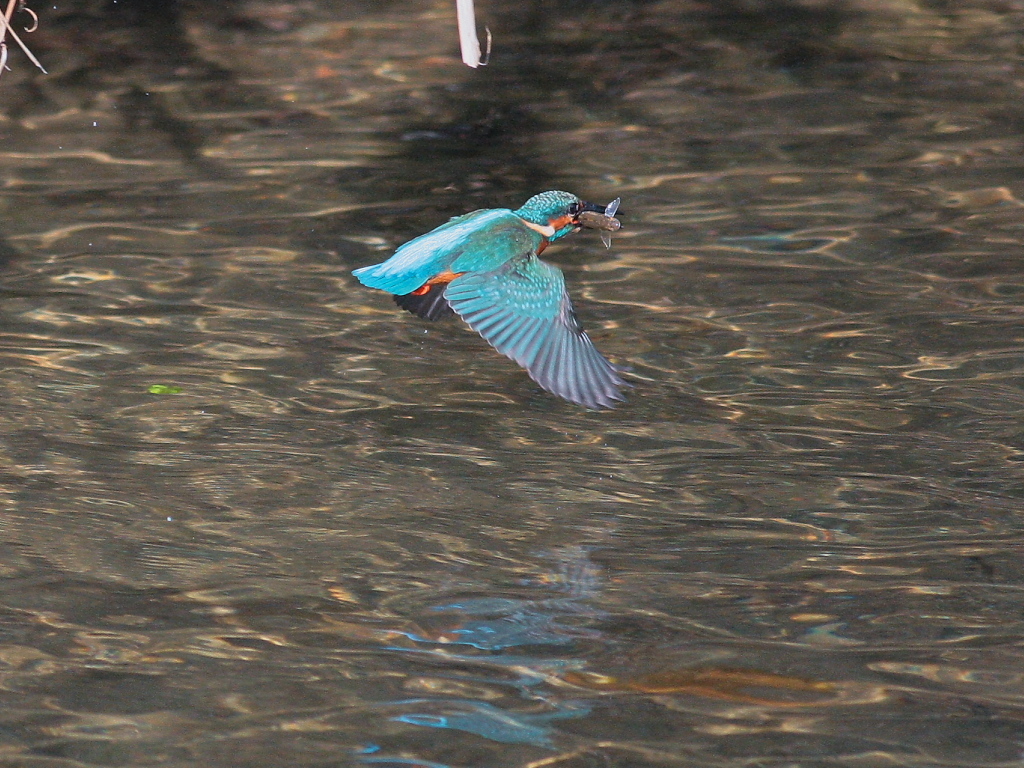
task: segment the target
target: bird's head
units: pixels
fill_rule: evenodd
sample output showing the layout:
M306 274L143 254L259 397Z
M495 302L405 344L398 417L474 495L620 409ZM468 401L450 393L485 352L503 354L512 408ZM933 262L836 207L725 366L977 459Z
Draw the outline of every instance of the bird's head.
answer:
M583 201L575 195L562 191L548 191L533 196L519 209L515 213L552 241L578 230L580 226L577 219L580 213L587 211L604 212L605 207Z

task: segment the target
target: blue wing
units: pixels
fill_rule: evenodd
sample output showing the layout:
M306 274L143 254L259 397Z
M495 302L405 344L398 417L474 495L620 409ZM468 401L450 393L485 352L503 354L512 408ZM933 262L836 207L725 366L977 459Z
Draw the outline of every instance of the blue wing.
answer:
M513 257L540 245L540 235L529 229L520 218L507 209L479 210L454 218L442 226L403 245L386 262L354 270L353 274L366 286L399 295L408 294L424 285L428 280L446 271L465 272L475 270L491 270Z
M560 270L540 260L531 252L509 261L493 272L471 272L453 280L445 291L445 297L453 310L497 350L522 366L537 383L547 391L591 409L606 408L623 399L619 388L626 386L613 367L597 350L576 319Z

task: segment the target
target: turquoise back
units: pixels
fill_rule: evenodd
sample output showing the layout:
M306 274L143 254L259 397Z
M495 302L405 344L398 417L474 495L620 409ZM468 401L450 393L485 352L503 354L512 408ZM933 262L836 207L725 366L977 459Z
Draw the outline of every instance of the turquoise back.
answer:
M365 285L399 295L405 295L419 288L430 279L446 271L462 272L495 270L511 258L536 251L543 239L541 235L528 227L518 216L508 209L491 209L476 211L454 218L442 226L403 245L385 262L356 270L352 273Z

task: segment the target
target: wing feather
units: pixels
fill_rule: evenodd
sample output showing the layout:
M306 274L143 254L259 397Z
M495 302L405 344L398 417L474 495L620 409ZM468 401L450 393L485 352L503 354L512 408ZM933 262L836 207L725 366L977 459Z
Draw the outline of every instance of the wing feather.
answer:
M471 272L456 278L446 288L445 297L453 310L497 350L520 364L541 387L566 399L593 409L611 407L622 398L620 389L626 385L614 368L597 350L579 324L566 291L562 274L558 269L541 261L531 252L508 262L498 269L487 272Z
M535 339L545 326L540 318L534 318L524 325L521 335L509 349L509 357L528 369L536 355L537 348L534 344Z
M523 332L524 328L524 324L517 322L516 318L509 316L502 327L495 329L492 333L492 342L495 347L505 347L514 344L517 340L517 335Z

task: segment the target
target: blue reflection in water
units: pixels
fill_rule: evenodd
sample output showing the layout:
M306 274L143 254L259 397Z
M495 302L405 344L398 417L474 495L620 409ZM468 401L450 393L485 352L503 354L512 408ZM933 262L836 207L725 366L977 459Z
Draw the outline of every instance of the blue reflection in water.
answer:
M446 634L446 642L469 645L484 650L496 650L525 645L564 645L579 639L595 639L600 637L600 631L565 624L552 611L558 609L564 614L594 616L597 612L572 610L575 606L555 605L551 603L563 603L569 601L550 601L540 604L525 602L522 606L505 614L478 621L465 622L458 628ZM480 613L497 613L492 610L485 610L480 606ZM454 606L445 606L437 610L447 610ZM472 611L462 610L472 615Z
M419 643L443 644L443 650L392 648L403 653L443 654L446 660L487 667L497 666L518 671L520 678L512 683L526 700L543 700L549 710L539 714L510 712L488 703L462 699L418 699L390 704L408 710L390 719L416 726L459 731L476 735L494 742L553 748L553 720L582 717L590 712L590 706L580 702L553 702L534 690L553 670L582 663L571 659L543 659L522 654L497 653L483 657L452 652L461 646L495 652L519 646L569 644L582 638L594 640L602 637L601 631L578 624L606 615L588 603L588 599L596 596L600 585L599 571L590 560L588 548L574 546L557 551L558 566L539 581L551 590L536 600L498 597L468 598L434 606L429 610L473 619L460 621L438 639L406 633L407 637ZM505 685L511 684L506 677L487 681Z
M537 715L513 714L486 703L461 701L457 702L425 699L403 702L407 704L429 705L433 712L418 712L408 713L392 718L393 720L426 727L451 729L471 733L496 742L512 744L527 744L543 747L552 747L549 722L553 720L582 716L590 712L590 707L586 704L570 702L559 704L555 711Z
M412 766L420 768L450 768L449 764L444 764L435 762L409 758L380 756L376 757L361 757L359 762L382 765L405 766Z
M599 639L600 631L565 623L574 620L598 618L606 614L583 601L596 596L600 584L599 571L589 559L589 549L579 546L565 547L557 553L559 560L557 571L546 575L545 583L568 595L534 600L502 598L470 598L432 607L433 612L457 613L470 616L486 616L490 618L464 622L456 629L445 634L444 642L467 645L484 650L496 650L525 645L564 645L579 639ZM409 637L420 642L427 641L426 637Z

